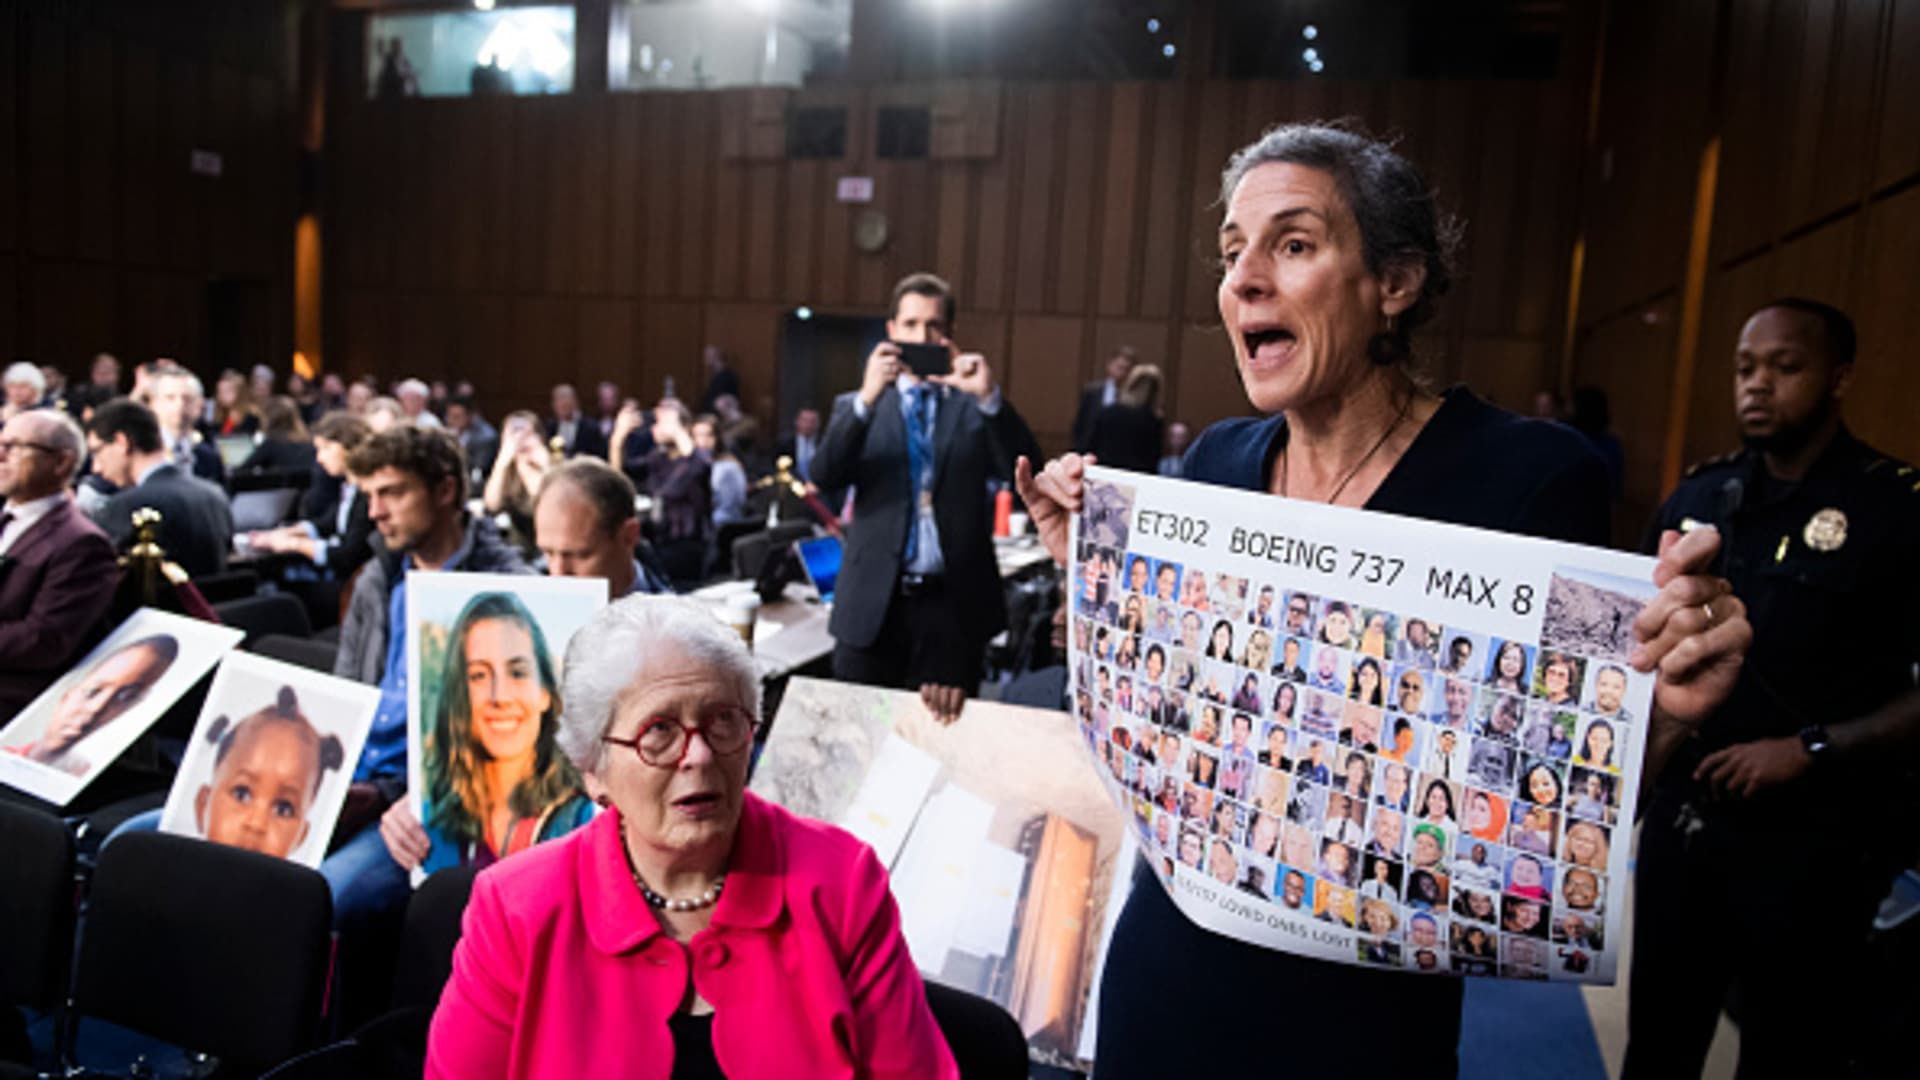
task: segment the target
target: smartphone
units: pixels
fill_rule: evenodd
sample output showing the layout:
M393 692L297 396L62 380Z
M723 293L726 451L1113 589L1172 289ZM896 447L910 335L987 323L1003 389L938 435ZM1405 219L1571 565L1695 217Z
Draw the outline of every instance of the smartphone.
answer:
M923 377L931 375L945 376L952 373L951 353L945 345L900 343L894 342L900 352L900 362L913 374Z

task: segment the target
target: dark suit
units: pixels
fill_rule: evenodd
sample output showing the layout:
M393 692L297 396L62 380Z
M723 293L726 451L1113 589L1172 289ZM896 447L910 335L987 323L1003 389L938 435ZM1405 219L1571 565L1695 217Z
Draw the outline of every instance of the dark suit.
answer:
M157 539L167 556L194 577L223 572L234 533L227 496L220 489L189 475L173 464L165 464L156 469L143 483L112 495L96 519L118 549L123 550L134 541L132 516L136 509L151 507L163 515Z
M224 485L226 478L225 465L217 446L205 437L198 437L193 439L186 453L189 460L192 475L217 485ZM184 464L188 462L181 462L174 439L163 433L169 452L174 454L176 462Z
M1164 434L1164 421L1148 407L1117 404L1099 408L1090 429L1084 450L1095 455L1101 465L1156 475Z
M576 416L573 441L564 447L564 456L568 458L585 455L606 459L608 454L607 439L601 434L596 420L582 413ZM556 417L548 416L544 423L545 436L550 439L560 432L560 422Z
M846 493L845 488L830 488L819 483L814 475L818 469L818 459L824 440L824 432L813 436L813 456L809 459L807 471L802 470L797 436L788 436L777 444L775 457L786 456L793 460L793 474L801 480L814 483L819 492L818 496L823 505L836 515L841 511Z
M331 542L337 539L338 543L329 543L324 560L325 566L336 579L345 580L373 555L371 540L374 530L369 517L367 495L356 489L348 509L344 529L339 527L339 505L346 488L342 485L335 487L331 501L309 519L320 539Z
M1089 446L1095 419L1106 403L1105 399L1107 380L1101 380L1086 385L1083 389L1071 430L1071 443L1074 451L1084 453Z
M1005 604L992 541L987 483L990 477L1010 482L1014 459L1023 453L1038 462L1038 447L1028 427L1007 401L991 416L964 392L945 391L937 404L932 441L934 479L933 512L945 568L940 581L929 591L909 596L902 583L905 538L914 518L905 420L899 390L889 386L862 419L855 408L857 394L841 394L812 463L815 483L823 489L856 488L853 523L847 535L845 561L838 581L830 629L837 642L836 670L843 678L908 687L931 681L973 690L986 641L1006 626ZM931 638L942 631L949 638L942 643Z
M57 679L92 645L118 585L119 575L110 540L68 500L23 531L0 561L0 716L11 717Z

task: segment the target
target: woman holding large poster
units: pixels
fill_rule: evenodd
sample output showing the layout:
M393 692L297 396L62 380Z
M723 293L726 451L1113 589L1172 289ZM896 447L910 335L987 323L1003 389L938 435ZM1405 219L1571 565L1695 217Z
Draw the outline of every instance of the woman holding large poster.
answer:
M451 628L439 676L438 707L432 717L423 761L427 783L425 825L433 846L421 869L428 873L452 865L488 865L539 841L566 834L592 817L594 808L577 773L554 742L561 705L553 658L540 625L514 594L485 591L468 601Z
M1218 308L1250 405L1265 417L1222 421L1199 436L1183 463L1185 480L1575 543L1606 543L1610 487L1604 466L1572 430L1507 414L1460 386L1436 393L1414 374L1413 333L1433 319L1449 284L1461 227L1437 211L1434 191L1415 167L1383 143L1337 126L1278 127L1234 155L1223 174ZM1098 1063L1105 1078L1262 1073L1275 1067L1272 1052L1261 1040L1194 1039L1188 1029L1166 1023L1168 988L1206 986L1250 1015L1286 1015L1303 1001L1365 1001L1372 1015L1394 1017L1394 1037L1368 1044L1367 1075L1450 1076L1456 1072L1462 991L1460 982L1381 972L1252 946L1204 929L1185 916L1143 863L1114 933L1100 992ZM1703 574L1717 549L1716 535L1669 536L1655 583L1663 588L1638 621L1640 671L1660 668L1648 767L1729 692L1752 630L1724 581ZM1038 475L1024 459L1015 470L1021 495L1056 560L1066 565L1072 514L1082 504L1086 459L1067 454ZM1350 1039L1295 1040L1284 1057L1287 1076L1345 1075L1356 1061ZM1320 639L1330 647L1351 650L1351 613L1344 606L1327 608ZM1437 879L1420 903L1444 911Z

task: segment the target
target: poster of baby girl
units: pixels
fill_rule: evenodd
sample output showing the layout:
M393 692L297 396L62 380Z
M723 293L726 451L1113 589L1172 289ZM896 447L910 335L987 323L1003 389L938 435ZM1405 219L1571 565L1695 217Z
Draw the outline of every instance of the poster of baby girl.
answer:
M217 671L162 815L162 831L205 839L317 867L324 855L380 698L377 688L237 651L229 655Z

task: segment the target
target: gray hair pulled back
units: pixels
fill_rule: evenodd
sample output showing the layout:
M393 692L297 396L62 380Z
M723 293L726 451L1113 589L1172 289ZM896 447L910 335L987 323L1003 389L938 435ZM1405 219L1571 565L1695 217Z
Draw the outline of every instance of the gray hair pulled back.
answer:
M1418 300L1395 320L1392 330L1375 336L1368 349L1372 361L1383 365L1411 361L1411 334L1436 316L1439 299L1449 290L1464 226L1458 219L1439 210L1434 191L1417 168L1388 144L1345 123L1311 123L1277 126L1233 154L1223 172L1220 199L1224 206L1247 173L1264 164L1287 163L1328 173L1356 219L1368 270L1377 275L1396 262L1412 262L1426 269Z

